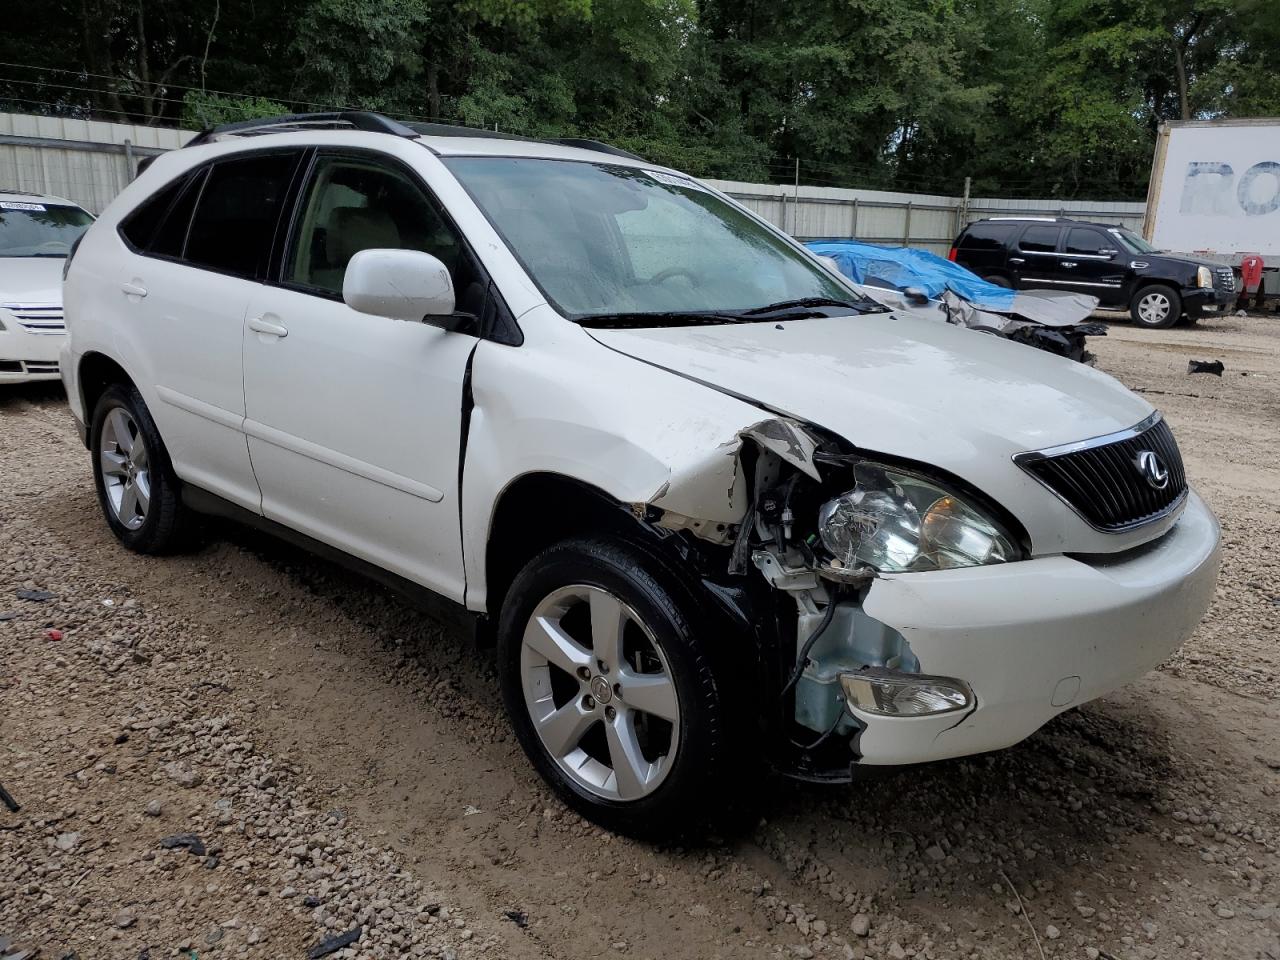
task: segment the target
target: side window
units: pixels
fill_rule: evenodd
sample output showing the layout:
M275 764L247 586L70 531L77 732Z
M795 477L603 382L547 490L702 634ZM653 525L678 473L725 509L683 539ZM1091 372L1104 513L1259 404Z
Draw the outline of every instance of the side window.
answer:
M347 265L355 254L366 249L386 248L415 250L433 254L448 267L453 281L458 311L478 314L485 299L480 275L454 228L446 221L426 193L409 175L375 160L349 157L321 157L308 183L289 249L283 277L289 283L340 297Z
M188 183L189 177L184 175L166 185L143 202L123 220L119 228L121 234L136 250L146 250L177 196Z
M1113 248L1104 235L1095 230L1082 228L1073 228L1068 233L1064 249L1066 253L1082 255L1102 255L1104 250Z
M1009 226L1004 224L978 222L970 225L961 238L959 245L960 249L997 251L1001 250L1010 232Z
M182 257L196 203L200 196L207 170L201 170L186 183L183 190L171 207L149 244L147 252L154 255L178 259Z
M248 278L265 276L279 212L286 196L299 154L289 152L234 158L215 163L207 176L187 237L184 259L191 264Z
M1022 236L1019 246L1022 251L1033 252L1055 252L1061 228L1054 226L1037 226L1027 227Z

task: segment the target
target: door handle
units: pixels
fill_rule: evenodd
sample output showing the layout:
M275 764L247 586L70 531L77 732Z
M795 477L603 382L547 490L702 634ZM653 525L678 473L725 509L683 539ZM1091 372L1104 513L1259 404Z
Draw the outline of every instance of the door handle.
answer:
M1065 268L1073 268L1077 266L1077 262L1073 261L1062 261L1061 266Z
M1025 258L1010 257L1008 261L1011 264L1021 264L1025 263Z
M125 282L121 284L121 291L127 296L142 298L146 297L148 293L147 289L138 282Z
M248 319L247 324L249 329L261 334L278 338L283 338L288 336L288 329L281 324L270 321L263 317L259 317Z

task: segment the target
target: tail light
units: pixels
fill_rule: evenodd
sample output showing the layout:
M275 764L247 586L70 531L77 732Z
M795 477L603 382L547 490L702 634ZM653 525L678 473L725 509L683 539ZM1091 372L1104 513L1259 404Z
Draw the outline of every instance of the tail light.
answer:
M947 258L949 261L956 262L957 258L957 254L958 250L956 246L952 246L949 251Z

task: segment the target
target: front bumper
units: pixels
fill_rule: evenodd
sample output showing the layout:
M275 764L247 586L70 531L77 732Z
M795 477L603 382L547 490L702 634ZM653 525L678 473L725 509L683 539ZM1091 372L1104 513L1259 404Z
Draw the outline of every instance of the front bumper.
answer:
M1187 316L1194 318L1223 312L1235 303L1236 296L1234 291L1220 286L1213 289L1199 288L1185 289L1182 293L1183 310Z
M864 765L889 765L925 762L1000 749L1021 741L1058 713L1114 690L1157 666L1185 641L1206 611L1214 592L1219 562L1219 526L1206 505L1193 491L1178 522L1159 540L1115 558L1046 557L1011 564L924 573L887 575L873 581L863 605L866 614L898 630L909 644L924 673L962 679L971 686L977 704L967 712L921 717L886 717L851 711L865 727L854 744Z
M6 320L6 329L0 332L0 383L18 383L45 380L55 380L59 378L59 352L66 338L64 334L30 333L11 320Z

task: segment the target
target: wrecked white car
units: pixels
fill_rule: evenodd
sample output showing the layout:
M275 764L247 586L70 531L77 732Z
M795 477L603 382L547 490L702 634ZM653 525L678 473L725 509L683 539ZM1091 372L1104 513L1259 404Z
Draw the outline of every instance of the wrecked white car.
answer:
M1176 442L1158 411L1105 375L1073 362L871 302L782 233L693 179L597 144L532 142L431 126L410 128L367 113L233 124L157 160L85 234L66 276L69 339L61 365L110 529L130 549L162 553L186 543L200 513L235 518L276 532L413 592L447 597L495 641L502 700L535 767L578 810L613 828L659 833L717 809L763 766L804 779L848 780L859 767L918 763L1010 746L1062 711L1134 679L1169 655L1198 623L1215 587L1219 533L1214 517L1187 483Z

